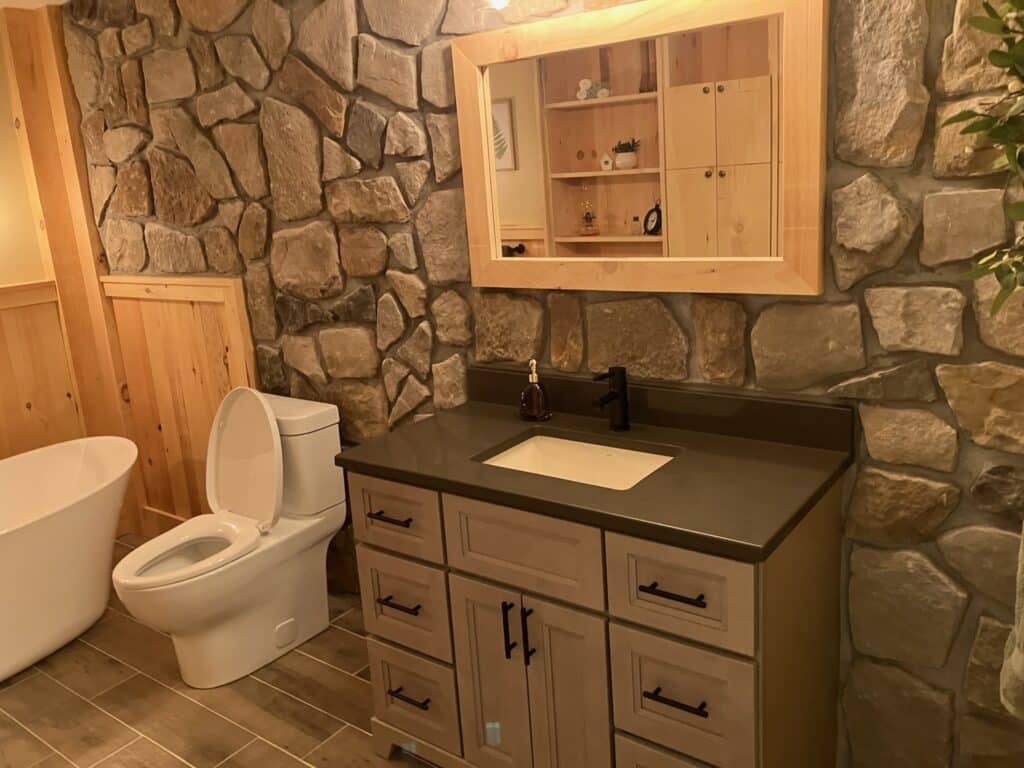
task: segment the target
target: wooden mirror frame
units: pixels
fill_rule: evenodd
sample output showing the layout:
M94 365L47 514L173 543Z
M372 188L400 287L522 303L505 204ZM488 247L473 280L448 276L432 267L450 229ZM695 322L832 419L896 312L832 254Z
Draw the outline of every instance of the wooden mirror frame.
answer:
M472 280L474 286L533 289L817 295L823 290L823 222L825 187L828 0L645 0L625 5L452 39L452 52L462 159ZM489 65L671 34L772 16L779 17L782 32L780 122L780 169L778 225L779 257L759 259L579 258L502 258L490 109Z

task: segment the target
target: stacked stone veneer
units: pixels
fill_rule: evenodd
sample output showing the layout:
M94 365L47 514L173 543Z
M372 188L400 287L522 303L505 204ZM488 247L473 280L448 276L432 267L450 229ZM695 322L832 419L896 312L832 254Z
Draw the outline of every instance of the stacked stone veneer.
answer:
M996 286L961 279L968 259L1011 234L1001 210L1003 177L987 173L992 152L940 125L945 115L995 97L1002 82L983 57L990 40L966 26L978 0L837 0L833 3L828 227L826 293L817 299L476 291L470 289L448 36L576 9L566 0L515 0L503 13L481 9L481 0L77 0L66 7L66 34L72 77L81 105L95 215L112 272L243 274L264 389L338 403L347 435L357 440L466 400L465 364L540 359L544 366L581 375L623 363L635 378L846 398L857 404L865 431L847 512L844 599L843 745L839 760L860 768L1004 767L1024 765L1024 724L1010 720L998 702L997 679L1009 623L1024 496L1024 293L993 318L987 310Z

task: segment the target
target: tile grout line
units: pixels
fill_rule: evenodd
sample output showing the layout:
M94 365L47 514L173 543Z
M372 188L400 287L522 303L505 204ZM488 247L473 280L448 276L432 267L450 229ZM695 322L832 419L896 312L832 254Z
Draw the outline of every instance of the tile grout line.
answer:
M329 741L342 733L349 728L355 727L347 723L344 727L335 732L319 743L303 755L302 759L308 763L306 760L311 754L325 745Z
M329 668L336 671L341 672L350 677L356 678L362 682L369 684L369 681L358 677L358 672L369 667L369 664L358 669L357 672L351 672L321 659L300 648L296 648L291 652L296 652Z
M119 748L110 754L97 760L90 764L89 768L94 768L108 759L113 757L133 745L144 739L141 735Z
M253 738L242 746L214 765L213 768L218 768L235 757L237 755L259 740L258 736Z
M282 694L302 703L319 712L330 717L335 720L342 723L346 726L358 727L340 717L336 716L312 703L305 700L271 683L254 676L250 675L254 680L275 690Z

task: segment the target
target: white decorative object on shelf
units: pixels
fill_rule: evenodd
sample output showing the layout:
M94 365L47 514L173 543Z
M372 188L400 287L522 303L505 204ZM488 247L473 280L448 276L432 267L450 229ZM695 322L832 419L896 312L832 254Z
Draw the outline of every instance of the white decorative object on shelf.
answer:
M621 153L616 153L614 164L616 169L621 170L631 170L638 167L638 157L636 152L623 152Z
M609 154L605 153L601 160L601 167L603 171L609 171L613 170L614 164L613 158Z
M611 91L606 87L601 88L597 91L596 98L601 99L607 98L611 96Z

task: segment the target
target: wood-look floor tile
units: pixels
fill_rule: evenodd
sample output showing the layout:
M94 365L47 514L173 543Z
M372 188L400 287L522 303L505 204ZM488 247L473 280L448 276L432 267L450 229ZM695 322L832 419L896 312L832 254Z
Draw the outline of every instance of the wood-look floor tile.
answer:
M405 753L395 750L390 761L377 756L373 749L371 736L355 728L349 727L336 735L305 757L306 761L317 768L424 768L428 765Z
M254 676L352 725L368 729L372 706L369 683L328 666L314 659L299 653L290 653L255 673Z
M270 686L248 676L227 686L206 690L183 689L183 693L238 724L258 734L268 741L298 756L305 754L344 726L342 722Z
M305 764L286 753L262 741L255 741L225 762L218 768L306 768Z
M356 607L349 611L333 622L335 626L343 628L360 635L366 635L363 615L361 607Z
M133 549L148 541L148 537L142 535L137 533L126 533L117 537L116 542Z
M132 551L132 548L119 542L115 542L112 552L112 562L111 566L112 570L120 561Z
M152 742L145 738L139 738L138 740L95 766L95 768L188 768L187 764Z
M81 642L76 640L37 664L38 668L78 694L86 698L90 698L132 677L136 673L109 656Z
M138 738L136 734L103 711L60 685L46 675L40 674L32 677L16 686L0 693L0 709L19 722L49 745L79 766L90 766Z
M352 593L343 593L339 594L328 594L328 603L330 620L333 621L350 610L360 605L360 595Z
M82 636L82 640L121 661L172 687L183 687L172 642L170 638L117 612L107 610L102 619Z
M52 753L51 749L17 723L0 712L0 765L4 768L28 768L35 765L41 760Z
M5 679L0 682L0 691L10 687L38 673L38 672L34 667L30 667Z
M137 730L145 736L197 768L212 768L252 740L253 736L240 728L196 703L144 676L140 675L96 697L94 703Z
M301 646L299 650L324 662L348 672L355 674L368 665L367 641L365 637L336 627L330 627Z
M76 768L73 764L55 752L49 757L38 763L32 766L32 768Z

